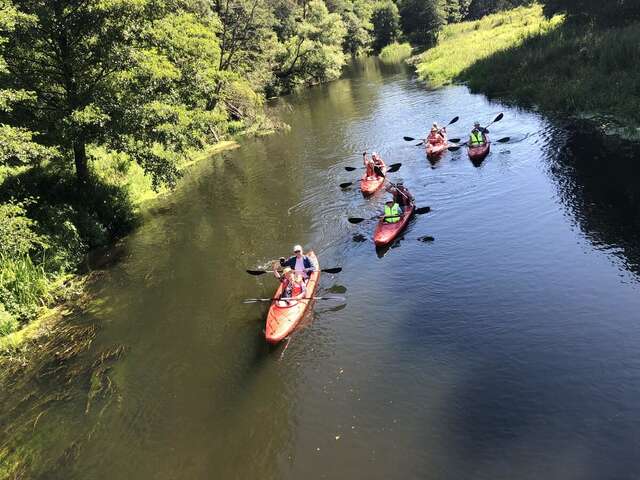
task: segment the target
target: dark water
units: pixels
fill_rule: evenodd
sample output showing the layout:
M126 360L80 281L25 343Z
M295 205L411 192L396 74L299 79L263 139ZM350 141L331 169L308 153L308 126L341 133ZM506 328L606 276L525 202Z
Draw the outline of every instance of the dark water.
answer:
M199 165L187 176L161 216L154 217L126 242L127 258L111 271L97 293L100 300L91 313L103 327L94 347L124 343L128 351L109 374L118 392L108 407L85 414L85 400L63 403L37 423L46 436L35 448L46 478L139 479L296 479L300 478L523 479L631 479L640 477L640 227L640 173L634 153L623 149L607 157L591 137L554 124L539 115L493 103L458 86L429 93L401 67L384 67L372 60L355 65L343 80L278 101L273 110L292 127L290 132L244 142L243 148ZM316 250L323 267L343 266L341 275L321 277L321 292L346 290L347 303L321 302L285 348L267 348L261 335L267 306L241 305L242 298L270 295L277 285L272 277L250 277L242 272L288 253L295 242ZM414 218L401 241L379 258L370 239L374 224L350 225L346 216L371 216L381 209L383 193L365 201L357 189L341 191L337 184L358 178L342 167L359 164L362 150L378 150L387 161L404 163L397 175L416 196L418 206L432 206L432 213ZM451 136L463 136L475 118L487 123L502 110L506 119L490 128L494 139L508 135L520 142L498 146L478 169L471 164L463 150L431 166L421 150L401 140L404 135L419 137L434 118L442 123L459 114L462 120L450 129ZM83 438L72 460L60 453L76 438ZM416 240L426 234L436 239L429 244ZM368 239L354 243L358 232Z

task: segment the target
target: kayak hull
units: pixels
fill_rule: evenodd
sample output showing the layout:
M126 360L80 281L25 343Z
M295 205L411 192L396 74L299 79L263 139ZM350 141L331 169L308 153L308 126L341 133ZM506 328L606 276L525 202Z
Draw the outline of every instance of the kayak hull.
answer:
M411 204L409 208L405 207L405 211L399 221L395 223L387 223L383 220L379 220L373 237L375 245L378 247L383 247L388 245L403 231L407 224L415 209L415 205Z
M274 300L270 306L266 321L265 332L265 338L268 343L272 344L276 344L293 332L300 322L309 308L312 301L310 298L314 297L318 284L320 273L320 268L315 254L311 251L306 254L315 266L317 270L311 274L307 283L307 291L305 296L306 300L300 300L296 304L284 307L279 306ZM273 298L279 298L283 290L282 282L275 293Z
M362 177L360 181L360 187L361 191L364 196L369 196L373 194L383 186L386 177L374 176L376 177L368 177L365 172ZM382 170L386 175L387 169L386 164L382 163L383 165Z
M475 162L479 162L485 159L488 154L489 154L490 150L490 142L488 136L486 136L486 143L483 145L475 147L468 147L468 155L471 160Z

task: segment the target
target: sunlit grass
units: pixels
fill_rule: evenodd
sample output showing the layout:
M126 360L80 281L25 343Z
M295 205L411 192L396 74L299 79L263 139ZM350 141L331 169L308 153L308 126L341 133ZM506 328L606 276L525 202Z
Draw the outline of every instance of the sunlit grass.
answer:
M421 79L428 81L430 85L436 87L456 81L462 72L477 61L488 57L500 51L522 44L526 38L532 35L547 33L562 23L563 19L559 16L549 20L543 17L541 5L535 5L531 7L523 7L487 16L480 20L447 25L440 34L438 45L419 56L417 60L417 72Z
M410 57L412 53L412 49L409 43L404 43L400 44L398 43L393 43L383 48L379 55L380 60L385 63L398 63Z

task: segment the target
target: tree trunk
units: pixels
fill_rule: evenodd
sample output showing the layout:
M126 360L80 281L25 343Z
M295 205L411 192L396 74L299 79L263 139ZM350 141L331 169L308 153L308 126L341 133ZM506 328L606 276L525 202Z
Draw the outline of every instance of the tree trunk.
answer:
M73 142L74 159L75 163L76 175L77 179L80 183L85 184L88 182L88 169L86 151L85 146L85 142L82 140L77 140Z

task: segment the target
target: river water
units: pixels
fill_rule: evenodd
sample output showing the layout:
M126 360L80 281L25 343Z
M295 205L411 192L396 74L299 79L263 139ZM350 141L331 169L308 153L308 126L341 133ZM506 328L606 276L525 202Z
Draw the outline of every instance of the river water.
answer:
M352 65L342 80L276 101L272 112L291 126L291 131L244 141L241 148L195 166L163 208L125 242L126 255L95 292L99 299L90 316L102 326L93 348L124 344L127 353L111 368L110 379L117 388L116 401L85 414L85 400L62 402L33 427L44 432L35 448L33 471L43 478L140 479L338 479L631 479L640 477L640 267L640 173L633 152L620 150L615 157L607 156L593 138L537 114L495 103L460 86L428 91L402 66L387 67L369 59ZM262 334L267 305L242 305L244 297L268 297L277 285L272 276L253 277L243 273L289 253L294 242L315 250L323 267L343 266L340 275L322 275L320 292L345 296L346 302L320 302L286 345L268 348ZM432 206L432 212L413 219L401 241L378 255L370 238L375 224L350 225L347 216L373 216L381 209L384 192L364 200L357 188L341 190L338 184L358 178L343 167L359 165L364 150L377 150L388 163L403 162L393 179L404 181L421 206ZM405 135L420 137L433 119L444 123L458 114L462 119L449 129L451 136L464 137L475 118L487 123L501 111L505 119L489 128L493 139L509 135L515 142L498 146L478 168L462 152L449 154L433 165L425 159L424 150L402 140ZM64 449L81 437L72 459ZM426 234L436 239L428 244L417 240Z

